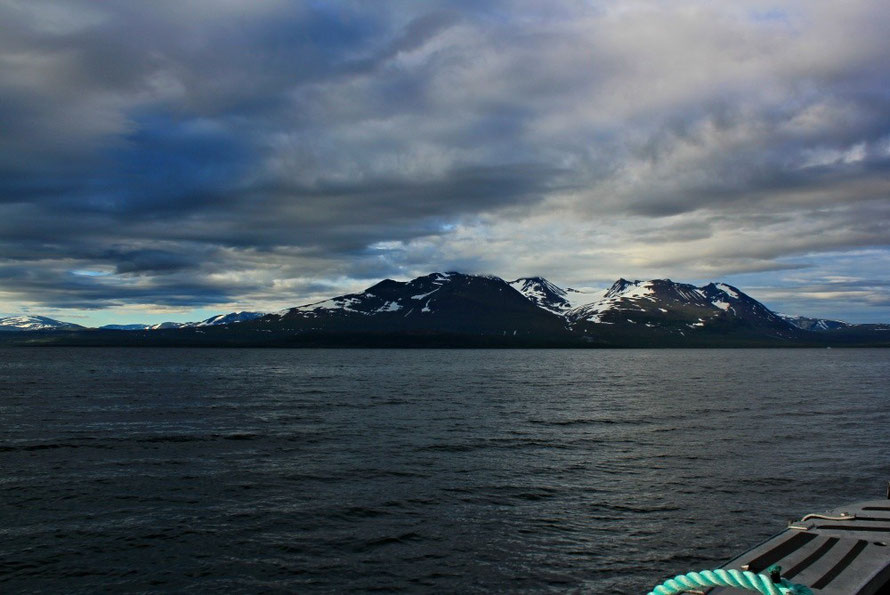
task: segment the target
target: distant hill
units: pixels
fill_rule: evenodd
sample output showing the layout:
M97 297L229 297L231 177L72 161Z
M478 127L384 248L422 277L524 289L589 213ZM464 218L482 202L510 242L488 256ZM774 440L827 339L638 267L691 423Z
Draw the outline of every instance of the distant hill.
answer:
M449 272L430 274L405 282L386 279L362 291L272 313L240 312L212 317L199 323L168 323L133 328L129 325L113 329L49 328L40 333L23 331L7 341L28 344L274 346L531 347L702 347L873 345L890 346L890 325L859 325L778 314L737 288L724 283L712 283L699 287L666 279L644 281L620 279L606 290L590 292L561 288L541 277L520 278L509 283L497 277Z
M182 323L174 322L165 322L152 325L148 324L129 324L121 325L111 324L100 327L100 329L107 330L121 330L125 331L146 330L160 330L193 327L202 327L232 324L261 317L266 313L243 311L217 315L199 322L186 322Z
M42 316L20 315L0 318L0 332L59 331L109 330L118 331L161 330L193 327L198 328L231 324L255 319L264 316L266 313L243 311L222 315L217 315L199 322L166 322L152 325L148 324L109 324L95 329Z
M807 317L801 316L794 316L780 315L781 317L794 326L803 330L821 332L828 332L855 326L842 321Z
M83 326L71 323L59 321L54 319L42 316L23 315L0 318L0 331L16 331L20 332L27 331L71 331L86 330Z

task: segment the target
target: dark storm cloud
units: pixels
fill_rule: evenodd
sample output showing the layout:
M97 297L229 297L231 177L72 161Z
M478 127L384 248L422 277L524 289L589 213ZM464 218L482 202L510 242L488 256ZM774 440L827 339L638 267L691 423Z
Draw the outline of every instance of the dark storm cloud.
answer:
M163 304L169 306L200 306L228 301L232 297L230 288L185 275L174 277L155 277L145 283L124 284L107 281L107 277L69 271L57 264L43 262L41 266L0 266L0 278L6 283L15 283L20 291L44 296L40 303L53 308L98 309L136 303Z
M524 2L240 2L211 0L93 3L88 0L0 1L0 274L6 303L208 305L252 296L289 301L288 293L334 286L334 279L390 276L451 264L506 274L520 262L545 271L552 262L572 282L634 270L604 268L603 260L566 258L567 253L609 254L614 268L671 264L677 277L709 261L719 271L795 269L782 258L819 251L887 246L884 216L890 188L890 70L882 59L890 50L885 32L890 8L857 0L842 5L827 2L752 3L722 6L687 1L620 5Z
M196 261L192 254L186 254L154 249L150 250L113 251L108 254L107 258L117 263L116 268L117 273L141 274L150 273L160 274L176 272L191 268L196 268Z
M435 234L439 226L451 216L481 209L495 209L537 200L545 193L558 187L559 170L534 164L465 167L445 172L433 179L368 179L359 184L324 183L313 186L296 186L264 189L266 212L245 215L238 229L226 229L225 237L237 242L276 244L286 243L294 232L303 233L331 249L353 251L378 241L409 239L413 236ZM261 232L264 240L258 237L257 232Z
M431 180L318 181L303 188L259 171L268 152L264 135L300 120L301 106L288 96L312 81L359 76L378 68L397 53L414 49L455 21L455 16L438 12L419 15L400 24L380 21L375 13L306 4L279 5L277 9L225 7L231 14L201 14L222 7L196 3L103 6L79 1L38 6L15 2L4 6L0 23L6 75L0 77L4 98L0 111L4 132L0 145L0 201L7 204L3 214L3 256L13 262L2 269L5 279L21 278L14 290L58 305L50 296L78 296L82 303L143 300L169 304L191 294L196 304L228 297L222 288L192 283L167 288L171 273L204 265L227 266L215 245L260 248L281 244L312 246L319 250L354 251L387 236L387 228L405 234L430 232L429 219L476 207L471 202L510 203L509 193L528 194L528 175L510 176L509 172L459 171ZM119 276L162 274L169 278L139 289L106 282L103 277L67 277L60 262L85 268L111 266ZM492 197L482 196L477 188L487 188ZM28 269L13 264L29 260Z

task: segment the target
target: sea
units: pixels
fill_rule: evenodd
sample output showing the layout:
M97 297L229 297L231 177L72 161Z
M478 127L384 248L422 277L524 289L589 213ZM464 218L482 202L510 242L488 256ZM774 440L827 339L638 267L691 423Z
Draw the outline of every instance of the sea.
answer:
M715 567L784 528L790 519L860 500L884 498L890 476L890 349L564 350L461 350L62 348L0 349L0 593L367 593L645 593L671 575Z

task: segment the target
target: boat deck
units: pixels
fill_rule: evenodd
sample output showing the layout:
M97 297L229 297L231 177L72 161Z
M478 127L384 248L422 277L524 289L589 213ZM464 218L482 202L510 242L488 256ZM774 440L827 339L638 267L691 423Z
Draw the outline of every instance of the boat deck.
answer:
M722 567L762 573L775 563L782 567L782 578L808 586L814 594L837 595L870 595L890 591L885 585L890 581L890 500L873 500L842 507L823 514L807 515L787 529L726 564ZM745 590L718 587L705 591L710 595L723 595L751 593Z

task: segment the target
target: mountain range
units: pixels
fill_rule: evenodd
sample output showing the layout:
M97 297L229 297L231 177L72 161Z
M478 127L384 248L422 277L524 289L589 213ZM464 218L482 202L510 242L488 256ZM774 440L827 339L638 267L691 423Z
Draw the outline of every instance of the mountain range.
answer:
M592 292L561 288L540 277L522 278L509 282L497 277L450 272L429 274L406 282L385 279L363 291L273 313L241 312L215 316L201 322L152 325L111 325L95 330L42 317L12 317L0 319L0 329L22 331L1 335L8 342L23 344L330 346L419 346L612 347L890 345L890 325L854 325L838 321L778 314L732 285L716 282L699 287L666 279L635 281L620 279L605 291Z
M194 327L198 328L236 323L264 316L264 312L253 312L244 311L218 315L199 322L166 322L155 324L111 324L102 326L95 330L114 330L123 331L173 329ZM42 316L21 315L0 318L0 331L27 331L94 330L81 325L65 322Z

